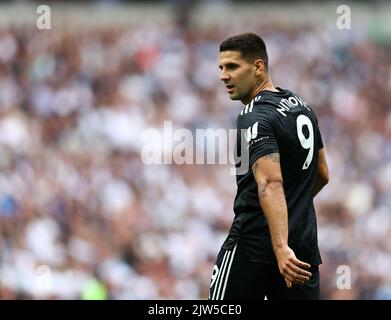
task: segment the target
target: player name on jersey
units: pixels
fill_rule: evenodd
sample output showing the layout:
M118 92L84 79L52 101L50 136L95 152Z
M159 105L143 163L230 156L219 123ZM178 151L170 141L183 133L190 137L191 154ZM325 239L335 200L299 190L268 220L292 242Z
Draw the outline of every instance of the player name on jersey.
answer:
M287 99L285 98L280 100L279 104L279 108L276 109L278 112L284 116L286 116L286 113L284 112L288 112L293 108L299 106L299 105L306 108L310 111L311 111L307 104L302 98L296 96L292 96Z

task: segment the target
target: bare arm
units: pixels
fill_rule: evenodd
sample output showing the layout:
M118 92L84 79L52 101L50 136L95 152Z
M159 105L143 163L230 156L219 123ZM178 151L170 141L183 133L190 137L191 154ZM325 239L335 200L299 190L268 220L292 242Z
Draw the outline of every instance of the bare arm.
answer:
M303 283L309 280L311 273L301 268L309 268L310 265L297 259L293 251L288 245L288 218L287 207L283 187L283 181L280 166L280 159L278 153L273 153L260 158L252 165L253 174L258 186L258 194L260 203L268 222L274 252L276 256L280 272L285 279L288 287L291 287L292 282L299 283Z
M325 155L324 149L320 149L319 152L318 165L317 170L317 174L313 191L312 195L315 197L329 181L329 176L328 167Z

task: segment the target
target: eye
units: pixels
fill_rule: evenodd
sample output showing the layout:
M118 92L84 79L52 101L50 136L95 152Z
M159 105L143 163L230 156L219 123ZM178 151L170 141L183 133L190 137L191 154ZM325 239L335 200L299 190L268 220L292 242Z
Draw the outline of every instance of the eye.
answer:
M227 69L233 70L237 69L238 65L236 64L227 64Z

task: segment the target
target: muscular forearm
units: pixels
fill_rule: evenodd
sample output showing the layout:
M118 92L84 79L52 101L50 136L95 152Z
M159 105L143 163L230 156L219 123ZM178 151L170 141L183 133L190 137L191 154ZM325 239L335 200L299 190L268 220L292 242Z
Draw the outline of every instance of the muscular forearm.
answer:
M265 181L258 184L258 194L261 206L266 217L267 218L272 241L273 248L275 252L282 247L287 246L288 240L288 218L286 202L282 182L281 180L269 182Z
M310 268L309 264L296 258L294 251L288 245L288 212L283 185L283 180L279 164L279 153L273 153L260 158L252 166L254 177L258 187L258 194L260 203L268 223L273 248L281 274L284 278L289 289L293 283L304 283L309 280L311 273L302 268Z

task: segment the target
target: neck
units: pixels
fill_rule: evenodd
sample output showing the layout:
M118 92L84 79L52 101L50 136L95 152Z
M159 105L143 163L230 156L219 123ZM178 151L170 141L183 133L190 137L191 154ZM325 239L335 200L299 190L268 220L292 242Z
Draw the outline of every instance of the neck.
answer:
M272 82L269 77L264 80L258 79L255 87L247 98L242 100L241 102L244 104L248 104L253 98L259 94L259 92L266 90L277 92L279 91L274 87Z

